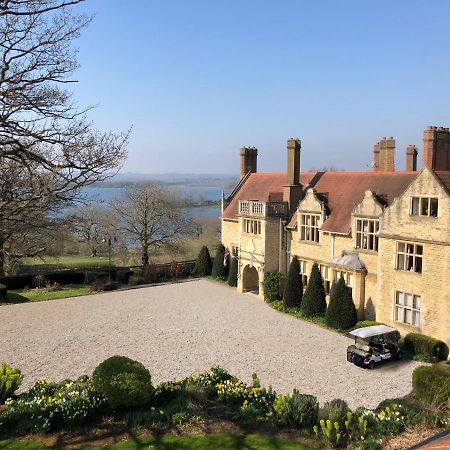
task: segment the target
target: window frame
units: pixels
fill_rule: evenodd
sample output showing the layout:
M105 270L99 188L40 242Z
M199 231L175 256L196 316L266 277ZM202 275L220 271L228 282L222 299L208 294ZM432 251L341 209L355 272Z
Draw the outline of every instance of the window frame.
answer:
M395 290L394 297L394 321L404 324L420 328L421 314L422 296L420 295L398 290ZM400 297L403 298L401 302L399 301ZM409 305L408 303L408 299L410 299Z
M378 234L379 230L379 219L365 218L361 217L357 217L355 220L355 238L354 243L355 249L365 250L374 252L378 252L379 244L379 238ZM367 230L364 230L364 223L367 222ZM372 224L372 230L370 229Z
M321 213L300 213L299 224L299 240L301 241L315 243L320 243L320 229Z
M439 196L430 196L414 195L410 197L410 202L409 215L415 217L432 217L437 218L439 214Z
M423 254L424 246L415 242L401 241L397 241L396 246L395 269L399 271L406 272L421 274L423 273L423 260L424 252ZM410 251L409 246L413 246L412 251ZM416 250L420 247L420 253ZM399 249L403 245L403 250Z
M262 233L262 229L261 220L255 219L244 218L243 221L243 232L247 234L257 235L261 235Z

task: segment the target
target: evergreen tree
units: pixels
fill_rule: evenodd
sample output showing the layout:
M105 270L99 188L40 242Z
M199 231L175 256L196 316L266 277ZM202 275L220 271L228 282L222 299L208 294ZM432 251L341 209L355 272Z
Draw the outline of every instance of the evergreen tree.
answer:
M192 274L199 276L207 276L211 275L212 266L212 262L210 256L208 248L205 246L203 246L200 251L198 255L194 269Z
M330 300L325 316L325 321L328 326L343 330L348 329L357 323L357 316L356 309L349 290L345 283L344 279L341 277L334 285L331 293Z
M290 264L289 270L285 286L283 297L283 303L285 307L300 307L302 299L303 289L302 280L300 274L300 267L298 259L295 255Z
M232 257L231 260L230 268L227 281L230 286L236 287L237 285L238 264L238 260L237 257Z
M224 258L225 248L223 244L219 244L216 253L213 264L211 276L215 278L225 279L227 274L227 267L223 264Z
M304 293L301 305L301 310L306 317L324 316L326 309L326 301L323 280L317 263L314 263L306 289Z

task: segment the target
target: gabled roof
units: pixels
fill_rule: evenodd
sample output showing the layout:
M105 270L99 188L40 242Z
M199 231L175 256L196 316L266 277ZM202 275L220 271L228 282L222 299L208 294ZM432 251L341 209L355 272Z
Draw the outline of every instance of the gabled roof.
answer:
M271 201L282 201L283 186L287 183L287 173L252 173L232 198L230 203L221 215L221 219L238 220L238 216L239 200L252 200L264 202ZM305 186L315 174L315 172L306 172L301 174L300 182Z
M384 204L390 205L395 198L401 195L420 172L370 172L302 172L300 181L304 188L312 187L325 199L329 215L322 225L321 230L334 233L349 234L351 230L351 214L356 204L360 204L367 189L377 194ZM254 200L264 202L281 198L283 187L287 181L287 173L252 173L235 193L229 204L221 215L221 219L232 220L238 220L238 208L239 200ZM295 228L297 224L297 215L295 211L287 227Z
M327 198L327 204L330 214L323 223L321 229L323 231L348 235L351 231L351 214L355 206L361 202L364 197L365 192L369 190L377 194L383 201L386 205L390 205L394 199L402 194L408 186L417 176L419 172L380 172L325 172L314 187L317 193L325 194ZM296 228L297 215L295 212L288 226L288 227Z

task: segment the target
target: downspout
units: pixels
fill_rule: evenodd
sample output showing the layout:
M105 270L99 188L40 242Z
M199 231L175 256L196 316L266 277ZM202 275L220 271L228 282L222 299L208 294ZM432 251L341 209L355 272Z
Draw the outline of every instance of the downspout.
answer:
M279 249L278 268L278 272L281 272L282 260L283 256L282 239L283 227L282 220L283 219L279 218Z

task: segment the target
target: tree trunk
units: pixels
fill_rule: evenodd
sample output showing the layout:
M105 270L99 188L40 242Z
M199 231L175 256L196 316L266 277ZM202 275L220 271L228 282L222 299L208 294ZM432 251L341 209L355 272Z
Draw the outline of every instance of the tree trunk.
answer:
M146 248L143 249L142 258L142 265L145 266L149 264L149 258L148 249Z
M0 276L5 276L6 257L5 252L3 247L5 243L0 240Z

